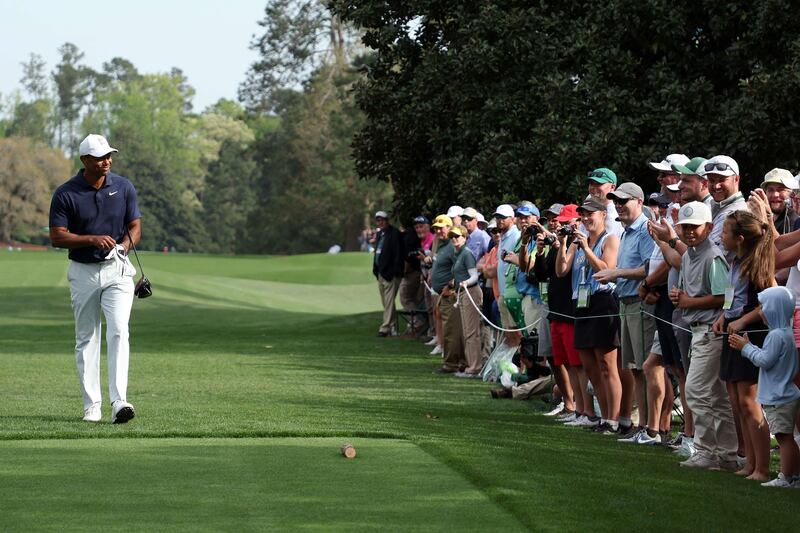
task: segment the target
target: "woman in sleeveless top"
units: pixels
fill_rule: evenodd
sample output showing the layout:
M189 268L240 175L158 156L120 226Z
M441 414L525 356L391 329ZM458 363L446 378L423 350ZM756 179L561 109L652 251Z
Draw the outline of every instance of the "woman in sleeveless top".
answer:
M614 284L602 284L593 278L593 273L603 269L616 267L620 239L605 232L606 207L601 203L591 198L578 209L586 234L576 232L574 242L568 248L564 236L557 261L556 274L562 277L572 270L573 300L575 307L575 345L595 390L604 420L618 421L622 391L617 362L617 349L619 345L619 307L613 292ZM597 413L586 413L590 420L589 425L596 425ZM580 318L599 315L601 318Z

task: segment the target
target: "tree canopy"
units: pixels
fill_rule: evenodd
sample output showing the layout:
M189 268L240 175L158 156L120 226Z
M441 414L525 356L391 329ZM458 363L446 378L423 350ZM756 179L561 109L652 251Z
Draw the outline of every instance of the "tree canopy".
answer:
M489 206L504 200L530 199L542 202L573 200L584 192L583 180L590 169L604 165L615 170L622 181L639 181L649 189L653 178L644 163L674 152L706 156L723 153L738 159L745 182L754 185L774 166L797 170L799 157L794 140L800 133L800 19L792 16L794 2L620 0L605 2L411 0L401 3L372 0L332 0L332 10L344 20L364 28L363 43L375 53L357 90L357 101L367 118L354 143L356 167L361 176L392 182L398 211L407 217L423 209L440 208L455 202Z

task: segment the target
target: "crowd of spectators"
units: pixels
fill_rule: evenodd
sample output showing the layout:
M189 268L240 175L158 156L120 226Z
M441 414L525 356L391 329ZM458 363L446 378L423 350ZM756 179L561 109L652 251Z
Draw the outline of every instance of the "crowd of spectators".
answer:
M560 404L548 414L566 425L614 437L627 445L664 445L683 456L682 467L728 471L772 487L800 487L800 450L796 433L800 428L800 184L790 171L777 168L766 173L760 187L743 196L737 162L724 154L706 159L671 153L661 161L647 163L653 174L653 192L647 195L635 182L620 183L611 168L597 168L586 175L587 195L577 203L556 203L541 211L530 201L500 204L487 219L474 207L453 206L432 219L420 214L404 232L390 224L387 212L376 212L374 269L385 311L378 336L397 335L396 295L399 291L407 337L431 337L432 355L442 356L435 374L479 379L490 356L502 346L521 353L513 383L492 392L492 397L524 397L542 387L520 387L524 383L551 379ZM771 480L769 468L771 434L780 447L780 473ZM680 413L682 428L673 435L673 412Z

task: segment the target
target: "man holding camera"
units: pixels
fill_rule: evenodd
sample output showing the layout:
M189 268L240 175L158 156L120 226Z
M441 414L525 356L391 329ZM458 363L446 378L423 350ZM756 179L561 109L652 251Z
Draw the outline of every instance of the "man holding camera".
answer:
M80 143L79 152L84 168L55 191L50 208L50 237L52 246L69 249L70 264L67 277L70 283L71 301L75 317L76 363L84 404L84 421L99 422L102 418L100 376L101 311L106 317L109 385L109 394L112 405L112 423L126 423L135 416L134 407L126 400L129 360L129 338L128 325L134 294L134 269L127 257L128 250L137 243L141 235L140 215L135 188L126 178L110 172L113 153L118 151L110 146L103 136L90 134Z
M541 236L547 233L538 221L540 214L537 206L521 205L516 211L517 222L521 231L520 241L516 247L519 253L511 253L507 254L505 261L515 265L519 268L516 279L516 288L522 299L522 313L526 325L531 325L527 333L535 329L538 336L538 356L542 358L552 356L552 346L550 336L549 324L547 320L548 308L542 299L539 289L539 285L534 269L536 254L537 237Z
M404 233L405 264L403 277L399 289L399 299L404 311L410 313L409 325L405 335L410 336L420 335L427 330L427 313L421 311L425 301L424 290L422 283L422 266L421 262L426 257L425 244L429 250L434 235L430 232L430 223L426 216L420 215L413 219L414 223L413 230L407 229Z
M513 253L520 237L520 232L515 222L515 213L513 207L508 204L502 204L495 209L494 218L501 234L498 253L497 274L500 295L497 300L502 326L507 329L514 329L518 327L515 319L509 309L509 303L514 304L513 300L518 295L506 295L506 271L509 264L506 260L508 254ZM506 343L510 346L514 347L518 346L521 340L520 332L506 332Z

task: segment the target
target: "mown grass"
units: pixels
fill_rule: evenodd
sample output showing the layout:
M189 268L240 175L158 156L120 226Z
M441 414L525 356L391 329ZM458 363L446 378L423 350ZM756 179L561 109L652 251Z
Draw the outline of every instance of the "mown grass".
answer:
M136 458L140 446L155 458L174 441L201 458L193 471L230 468L217 444L201 452L205 443L240 438L244 452L231 443L229 454L242 468L226 471L224 485L236 491L250 483L249 470L262 468L254 458L278 438L296 437L305 443L284 449L277 464L289 472L310 468L330 481L323 493L313 491L313 484L289 485L278 475L264 474L265 486L245 506L264 506L278 486L293 497L339 508L338 516L317 512L312 505L298 509L303 527L419 529L512 529L520 525L535 530L613 530L635 528L687 530L795 529L797 492L766 489L728 474L680 470L676 456L664 449L625 446L612 439L557 425L541 415L538 402L491 401L487 384L431 375L438 362L422 345L408 340L375 338L379 301L367 255L247 258L149 254L142 258L156 289L154 298L135 302L132 323L132 352L129 399L137 406L137 419L124 426L83 424L72 353L72 326L64 253L0 253L0 391L0 486L0 498L18 495L17 511L43 514L65 525L74 498L63 497L39 506L28 496L39 473L33 468L31 449L49 449L48 462L68 461L97 449L101 462L122 452ZM436 467L450 472L451 487L465 481L486 499L469 495L454 507L462 512L425 514L418 504L400 498L394 510L405 522L383 521L379 497L369 516L369 494L392 485L395 476L411 479L427 502L451 502L449 490L435 488L441 480ZM385 471L373 464L369 480L357 482L365 491L349 498L347 484L338 485L337 443L363 438L370 456L387 461ZM388 443L412 444L435 460L426 467L406 471L388 456L397 451ZM221 492L213 487L199 493L214 511L202 515L208 529L224 529L225 506ZM180 467L171 469L159 463L159 490L187 491ZM128 471L136 487L130 500L142 514L153 503L142 495L152 479L135 476L137 459ZM272 506L264 519L236 522L247 529L289 528ZM307 466L301 449L329 442L331 460ZM184 515L165 506L156 516L164 528L185 526ZM105 468L97 468L78 484L101 487ZM342 494L337 504L325 500L330 490ZM458 503L459 488L451 496Z

